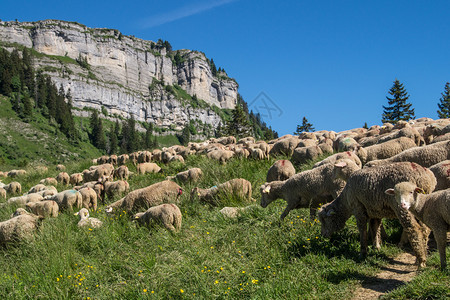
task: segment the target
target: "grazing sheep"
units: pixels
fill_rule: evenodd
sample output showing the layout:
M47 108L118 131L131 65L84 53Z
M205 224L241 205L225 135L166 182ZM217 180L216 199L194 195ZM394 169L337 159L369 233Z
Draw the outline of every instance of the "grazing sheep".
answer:
M129 191L129 185L127 181L119 180L118 181L112 182L107 181L103 183L104 187L104 192L108 198L108 199L112 200L115 195L122 195L127 192Z
M19 206L25 206L26 203L31 202L38 202L45 198L44 197L37 193L31 193L33 194L22 195L24 196L13 197L9 199L8 199L7 203L11 205L13 204Z
M130 174L128 167L124 165L122 165L114 170L113 175L114 178L122 180L128 180L128 178Z
M162 204L157 206L151 207L146 211L135 214L133 219L137 221L141 225L149 226L155 222L162 225L168 230L172 232L178 232L181 228L182 218L182 214L179 208L174 204Z
M47 188L44 184L38 184L30 188L30 191L29 189L28 194L35 193L48 189Z
M358 170L361 169L353 160L347 159L337 161L334 165L333 174L334 179L335 178L340 179L346 182L351 175Z
M180 182L194 182L198 180L202 177L203 173L201 169L199 168L192 168L186 171L180 172L174 176L169 176L168 175L167 180L174 180L174 179Z
M401 182L403 183L398 183L392 188L386 190L386 193L390 195L394 195L398 205L403 209L411 211L416 217L430 227L435 238L440 257L440 264L442 269L446 269L446 248L447 232L450 231L450 189L439 191L426 195L423 189L410 182Z
M256 149L252 149L251 153L251 157L256 160L263 160L265 157L263 150L262 150L258 148L254 148Z
M64 185L68 185L70 181L70 175L69 177L68 173L64 172L60 172L57 176L56 179L58 183Z
M13 178L19 176L25 175L27 172L24 170L12 170L7 173L7 176Z
M25 205L27 209L28 209L34 214L43 218L52 217L56 217L58 216L59 208L58 204L55 201L51 200L43 200L45 201L33 202L29 202Z
M238 147L237 148L236 147L234 151L236 156L237 157L248 158L250 156L250 152L247 149Z
M313 146L309 147L299 147L295 149L293 154L292 155L291 160L293 164L300 165L305 163L308 161L314 160L318 158L319 156L323 154L322 149L318 146Z
M203 189L196 187L192 189L190 197L192 202L197 196L200 202L208 203L212 205L218 205L221 198L237 197L238 199L250 202L254 201L252 198L252 188L251 184L248 180L240 178L236 178L238 179L233 179L208 189Z
M83 174L81 173L75 173L71 175L70 176L69 183L73 186L75 186L83 183Z
M139 163L143 163L150 162L152 157L152 153L149 151L141 151L137 159L138 164Z
M396 139L395 139L379 144L377 144L363 148L364 147L358 147L356 153L360 159L363 165L370 161L381 159L385 159L393 156L398 154L407 149L411 148L416 147L415 143L412 139L405 137L401 137Z
M285 155L290 156L293 154L295 147L296 149L299 143L299 139L296 137L290 137L278 141L274 144L272 149L270 150L270 154L273 155Z
M7 173L0 171L0 178L3 177L7 177Z
M450 160L446 160L429 167L429 168L434 174L436 178L437 182L436 186L435 191L442 190L450 188Z
M310 215L311 219L315 218L317 208L322 204L328 202L337 197L345 185L344 181L333 177L333 173L334 165L330 164L326 164L317 168L309 170L296 174L284 181L275 181L262 185L260 189L261 193L261 206L265 209L271 202L280 198L286 200L287 206L280 217L282 221L292 209L301 208L310 208Z
M374 245L378 250L380 246L380 227L382 218L398 218L407 234L416 256L419 266L423 266L426 259L426 241L428 234L425 227L419 225L412 215L401 210L393 199L387 197L384 191L398 183L404 181L414 182L428 192L434 190L436 183L436 179L431 171L415 163L402 162L370 168L366 168L356 171L347 181L345 188L335 200L323 206L319 212L319 219L321 223L322 236L329 237L335 232L344 228L346 221L354 214L360 234L361 256L367 256L367 223L370 218L373 222Z
M22 190L21 188L21 184L18 182L12 181L14 182L12 182L8 184L3 187L9 195L10 194L21 194Z
M152 163L146 162L148 163L139 163L137 166L137 173L139 174L154 173L158 173L162 171L162 170L156 163Z
M369 167L380 165L383 165L395 162L414 162L424 167L429 167L442 161L450 159L450 141L445 141L437 143L423 146L414 147L406 150L392 157L386 159L380 160L375 160L367 163L366 166Z
M119 165L125 165L129 160L130 159L128 154L123 154L119 156L118 155L118 160L117 160Z
M165 203L174 203L178 202L178 197L182 194L182 190L180 186L174 182L166 180L149 186L144 188L138 189L131 192L123 198L111 204L106 208L106 212L111 213L115 210L124 210L127 212L135 212L141 209L147 209L154 206Z
M81 218L80 219L77 225L79 227L87 227L98 228L102 226L103 222L96 218L90 217L89 216L89 211L85 208L83 208L78 212L74 214L77 215Z
M19 208L11 219L1 222L0 223L0 245L5 245L11 242L20 241L27 238L31 237L33 233L38 229L39 223L40 218L33 214L28 213L23 209Z
M328 144L330 143L325 142L323 143L318 144L318 147L321 149L322 153L327 154L333 154L334 152L332 145Z
M4 188L0 188L0 199L6 199L6 190Z
M108 163L109 157L105 155L102 156L97 159L97 163L100 164L104 164Z
M104 185L100 182L96 181L92 181L84 184L80 187L74 187L75 190L79 190L83 188L87 188L87 187L91 188L95 191L97 195L97 199L101 201L104 203L103 195L104 193Z
M40 183L46 185L51 185L56 186L58 183L55 178L51 177L47 177L47 178L41 180Z
M177 161L183 163L185 163L183 156L179 155L175 155L171 157L170 158L168 161L169 162L173 162Z
M247 211L248 210L254 207L254 205L249 205L251 206L243 207L225 207L220 210L220 212L224 217L229 218L235 218L239 216L240 216L241 212Z
M110 156L107 162L108 163L109 163L113 165L117 165L118 161L118 159L117 155L114 155L114 154Z
M350 137L345 137L343 138L338 140L338 146L336 150L339 152L352 151L356 150L360 145L359 144L354 138Z
M110 176L114 169L113 165L106 163L108 164L103 164L98 166L94 166L89 169L91 170L85 170L82 172L83 176L84 182L96 181L100 179L103 176Z
M58 204L59 208L61 211L66 210L73 211L73 207L78 208L78 209L82 207L82 197L80 193L78 191L74 190L66 190L54 195L45 197L44 199L48 200L52 200L56 202Z
M314 164L313 168L316 168L326 164L335 164L337 160L348 159L352 160L360 167L362 167L362 164L358 156L353 152L347 151L348 152L343 152L334 154L321 161Z
M54 195L58 193L56 188L53 186L45 186L45 189L42 190L38 192L34 192L37 194L42 195L40 196L44 197L51 195Z
M295 169L292 163L288 160L277 160L269 169L266 178L266 182L279 181L283 181L289 178L295 174Z
M87 187L78 190L82 197L82 207L87 209L91 209L95 211L97 210L98 201L98 197L96 192L93 188Z
M225 163L229 160L234 156L234 152L233 151L225 150L214 150L212 151L207 153L207 157L210 159L216 160L220 162L221 163Z
M65 171L66 169L66 167L64 165L60 164L59 163L56 167L56 170L59 171Z

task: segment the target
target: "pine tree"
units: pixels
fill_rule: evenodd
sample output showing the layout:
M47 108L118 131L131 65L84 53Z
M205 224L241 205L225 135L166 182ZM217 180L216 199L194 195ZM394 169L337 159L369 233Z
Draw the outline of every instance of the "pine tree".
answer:
M444 93L441 93L442 97L440 99L440 103L438 103L439 110L437 111L439 118L450 118L450 84L448 81L445 86L445 88Z
M245 114L241 105L236 105L236 106L232 113L232 118L227 124L226 130L226 134L235 136L236 138L240 138L251 135L251 127L250 123Z
M27 92L25 92L24 95L24 97L22 101L23 103L23 113L24 119L29 120L31 120L33 112L32 111L32 102Z
M153 125L154 124L150 123L146 126L146 131L144 137L143 144L145 149L151 149L152 147L152 141Z
M394 97L390 98L387 96L389 106L387 107L383 106L384 111L382 115L382 122L384 123L388 122L394 124L401 120L407 121L415 118L414 108L411 108L412 104L405 102L408 100L409 96L404 87L402 83L401 84L397 78L388 93Z
M185 124L187 125L183 128L181 135L178 136L178 138L181 144L182 145L186 146L189 143L190 139L190 131L189 124Z
M294 135L299 135L303 132L310 132L315 131L315 130L312 124L308 122L308 121L305 116L304 118L303 116L302 125L297 125L297 128L295 132L294 131Z
M97 148L102 150L106 150L106 143L101 119L98 116L98 111L94 110L90 118L91 136L90 134L91 143Z
M109 152L108 152L110 155L116 153L116 152L118 145L118 137L116 133L116 128L115 128L118 124L117 122L115 125L111 125L111 127L109 133Z

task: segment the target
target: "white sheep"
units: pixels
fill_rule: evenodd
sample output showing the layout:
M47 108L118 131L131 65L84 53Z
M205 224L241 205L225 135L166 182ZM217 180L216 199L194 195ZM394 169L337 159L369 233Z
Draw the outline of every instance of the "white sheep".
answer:
M222 198L228 198L233 196L239 199L248 202L254 201L252 198L252 187L251 183L247 180L242 178L235 178L213 187L207 189L203 189L196 187L191 190L190 198L192 202L196 197L197 197L200 202L208 203L212 205L217 205Z
M155 163L145 162L147 163L139 163L137 166L137 174L156 173L160 172L163 170Z
M1 222L0 223L0 245L4 245L11 242L18 241L31 237L34 232L35 232L39 225L39 217L33 214L28 213L23 209L19 208L16 212L11 219Z
M416 217L430 227L433 232L437 245L440 257L440 264L442 269L446 269L446 250L447 232L450 231L450 189L434 192L430 194L425 194L424 190L411 182L402 182L397 184L392 188L386 190L386 193L390 195L394 195L397 202L402 209L407 210L409 209Z
M29 202L26 204L26 208L30 210L34 214L43 218L52 217L56 217L58 216L59 208L58 204L55 201L51 200L43 200L45 201L33 202Z
M78 208L78 209L82 207L82 197L81 195L78 191L74 190L66 190L52 196L47 196L43 199L47 200L51 200L55 201L58 205L60 210L62 211L68 209L66 210L73 211L73 207Z
M174 204L161 204L161 205L150 207L147 211L138 213L134 215L134 220L136 220L139 224L148 226L155 222L160 224L168 230L172 232L178 232L181 228L182 218L182 214L179 208Z
M89 216L89 212L86 208L82 208L79 212L75 213L75 215L78 215L80 219L77 225L79 227L88 227L97 228L102 226L103 222L96 218L90 217Z
M442 190L450 188L450 160L446 160L429 167L429 169L433 172L435 176L437 181L437 185L436 186L435 191Z
M175 176L169 176L168 175L167 180L176 180L182 182L194 182L199 180L203 175L203 173L201 169L199 168L191 168L189 170L177 173Z
M295 174L295 169L292 163L288 160L277 160L269 169L266 178L266 182L278 181L282 181L286 180Z

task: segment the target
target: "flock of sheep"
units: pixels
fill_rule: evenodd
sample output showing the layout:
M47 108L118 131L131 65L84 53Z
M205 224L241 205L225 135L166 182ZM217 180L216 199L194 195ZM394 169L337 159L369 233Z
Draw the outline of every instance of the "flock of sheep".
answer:
M57 216L59 212L79 210L79 226L97 227L102 225L101 221L89 217L89 210L97 210L98 202L105 204L116 195L125 195L122 199L106 205L105 212L111 214L123 211L130 213L139 224L147 225L153 222L159 223L172 232L181 230L182 214L177 205L183 190L178 183L195 182L204 174L200 168L193 168L179 173L147 187L131 191L127 180L133 173L128 170L127 163L135 164L138 175L162 172L158 164L176 161L183 163L188 155L203 155L224 164L233 157L245 159L266 159L270 156L289 156L290 160L277 160L268 171L265 184L260 186L261 206L265 207L275 200L283 199L288 203L280 219L285 218L292 209L309 208L312 220L318 213L322 234L326 237L343 228L350 217L355 216L360 235L361 255L366 256L368 235L372 236L374 248L379 248L381 244L381 218L398 218L404 229L403 243L409 241L415 253L419 267L424 266L426 259L428 237L431 229L437 242L442 268L446 266L446 253L447 233L450 229L450 119L435 120L422 118L408 122L401 121L394 125L373 126L369 129L359 128L337 133L330 131L305 132L298 136L287 135L269 142L254 140L251 136L238 141L233 137L213 139L200 143L190 143L187 147L179 146L120 155L103 156L93 161L94 165L80 173L68 175L61 164L56 167L61 171L56 178L45 178L22 196L10 197L22 193L20 182L12 182L7 185L0 182L0 197L8 200L0 205L13 205L20 206L10 219L0 223L0 244L27 237L37 229L40 219ZM253 203L251 182L242 178L236 178L207 189L196 187L190 191L190 200L220 206L221 199L235 197L245 203ZM325 154L329 156L315 164L312 169L296 173L295 166L318 158ZM224 207L220 212L229 217L235 217L247 207ZM6 173L0 172L0 176L14 177L23 174L24 170L13 170ZM55 185L72 185L72 189L57 192Z

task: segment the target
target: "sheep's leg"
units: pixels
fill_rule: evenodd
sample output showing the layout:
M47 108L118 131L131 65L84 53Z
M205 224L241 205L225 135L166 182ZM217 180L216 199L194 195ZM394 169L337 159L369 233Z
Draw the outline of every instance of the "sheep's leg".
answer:
M311 199L310 206L310 221L312 222L315 220L316 216L317 208L320 207L321 204L323 204L327 203L327 201L326 197L315 197Z
M439 250L440 261L440 265L441 269L445 269L446 267L446 240L447 236L446 231L442 230L433 230L433 233L437 244L438 252ZM446 228L446 224L443 224L445 227L442 228Z
M283 220L284 220L284 219L293 208L294 210L297 206L297 201L293 202L289 202L289 200L287 206L281 215L280 219Z
M367 234L368 236L367 227L368 219L369 219L365 212L363 208L360 207L356 209L355 218L356 216L357 225L360 235L360 257L364 259L367 255L367 247L368 249L367 240Z
M375 249L380 250L381 246L381 219L370 219L369 222L369 228L372 239L373 245Z

